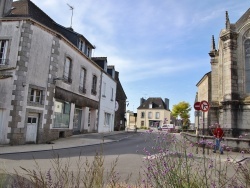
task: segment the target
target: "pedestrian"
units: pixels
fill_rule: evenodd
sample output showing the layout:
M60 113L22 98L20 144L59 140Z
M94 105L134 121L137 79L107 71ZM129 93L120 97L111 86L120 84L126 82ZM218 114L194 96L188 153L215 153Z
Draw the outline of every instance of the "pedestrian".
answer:
M212 152L216 153L217 148L220 152L220 154L223 154L223 148L221 146L221 141L224 135L224 133L219 124L216 124L216 127L214 131L213 130L213 134L215 138L215 142L214 151Z

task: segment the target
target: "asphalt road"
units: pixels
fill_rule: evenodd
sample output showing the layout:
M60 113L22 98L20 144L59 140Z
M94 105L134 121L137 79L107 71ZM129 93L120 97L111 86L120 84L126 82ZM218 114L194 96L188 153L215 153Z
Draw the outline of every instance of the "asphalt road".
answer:
M126 133L109 136L103 139L111 139L115 141L103 144L73 148L63 149L51 151L43 151L8 154L0 155L0 167L4 168L9 172L14 172L14 169L21 173L23 172L20 167L23 167L31 170L40 168L43 171L48 171L52 166L51 162L55 156L59 156L63 163L70 159L71 163L71 167L73 171L78 167L75 163L81 155L83 161L87 159L91 161L97 153L101 153L105 157L104 161L104 166L107 171L109 170L116 159L117 159L116 167L115 168L121 178L121 181L124 181L130 174L131 176L130 181L134 182L138 180L139 174L143 174L143 157L145 157L145 152L142 150L146 148L153 154L154 154L152 150L150 150L155 144L154 140L157 136L156 134L142 133L130 133ZM89 138L97 136L95 135L86 135Z

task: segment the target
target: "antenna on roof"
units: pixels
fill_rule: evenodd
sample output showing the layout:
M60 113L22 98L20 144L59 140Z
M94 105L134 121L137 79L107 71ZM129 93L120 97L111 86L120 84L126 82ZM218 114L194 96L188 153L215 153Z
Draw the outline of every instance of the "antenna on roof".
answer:
M73 12L74 7L68 4L67 4L70 8L70 10L72 10L71 23L70 27L72 28L72 24Z

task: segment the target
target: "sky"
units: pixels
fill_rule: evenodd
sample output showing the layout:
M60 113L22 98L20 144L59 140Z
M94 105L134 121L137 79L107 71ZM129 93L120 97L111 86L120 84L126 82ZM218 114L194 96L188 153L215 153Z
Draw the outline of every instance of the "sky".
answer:
M170 101L170 111L172 106L182 101L188 102L192 108L190 120L194 123L194 111L193 107L197 90L196 85L199 81L207 72L211 71L209 52L211 48L211 44L212 34L215 38L216 48L218 45L218 40L220 31L225 28L225 11L228 11L230 22L235 23L250 7L250 0L231 0L227 1L217 0L104 0L31 0L35 4L60 25L67 27L71 27L71 20L72 12L68 5L73 6L72 28L77 32L85 36L96 48L93 52L92 56L99 57L107 57L108 61L108 65L114 65L119 74L119 78L127 97L128 105L127 110L131 110L135 112L140 105L140 98L159 97L163 99L168 98Z

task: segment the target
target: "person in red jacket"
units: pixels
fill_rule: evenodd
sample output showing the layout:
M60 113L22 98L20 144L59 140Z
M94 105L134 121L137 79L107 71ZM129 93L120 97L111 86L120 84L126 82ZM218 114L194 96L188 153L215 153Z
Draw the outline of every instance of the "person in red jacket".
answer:
M221 146L221 142L222 138L224 135L224 133L219 124L216 124L216 128L213 132L213 134L215 138L215 144L213 153L214 152L215 154L217 149L219 150L222 155L223 153L223 148Z

